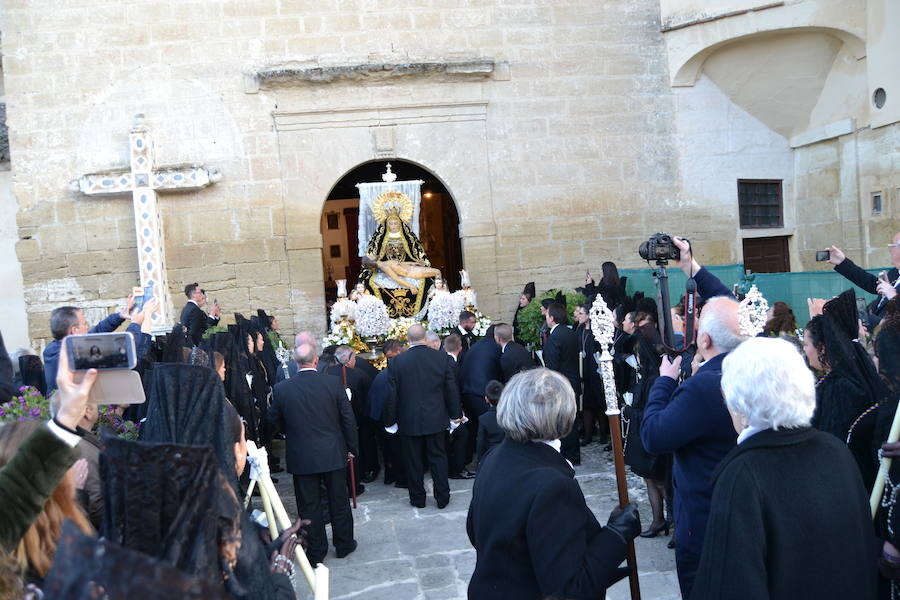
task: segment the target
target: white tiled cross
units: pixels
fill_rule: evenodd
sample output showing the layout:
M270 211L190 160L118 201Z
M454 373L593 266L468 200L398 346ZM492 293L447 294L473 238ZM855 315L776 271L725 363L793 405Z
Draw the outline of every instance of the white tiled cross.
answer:
M158 207L157 192L199 190L221 180L221 173L199 165L177 166L154 169L153 141L143 115L138 114L130 134L130 170L108 171L83 175L72 183L73 189L89 196L98 195L119 195L128 193L132 194L141 287L152 286L154 297L160 300L160 310L153 317L153 333L167 332L174 323L175 317L166 272L163 229Z

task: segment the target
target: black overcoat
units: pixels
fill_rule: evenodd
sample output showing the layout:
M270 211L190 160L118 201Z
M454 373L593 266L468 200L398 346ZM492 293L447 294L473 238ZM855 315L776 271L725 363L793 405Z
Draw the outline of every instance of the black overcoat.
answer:
M846 445L834 437L811 428L763 430L751 436L726 455L713 474L714 490L701 561L691 596L693 600L795 600L799 599L834 600L868 600L876 597L878 547L863 483L855 462Z

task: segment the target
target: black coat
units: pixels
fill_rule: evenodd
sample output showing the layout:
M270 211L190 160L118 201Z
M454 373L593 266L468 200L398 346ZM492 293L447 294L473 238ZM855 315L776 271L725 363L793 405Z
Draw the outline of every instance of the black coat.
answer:
M854 263L849 258L845 258L840 264L835 266L834 270L859 287L872 294L877 294L878 277L866 271ZM884 298L880 297L874 300L868 307L870 313L878 320L883 316L884 309L887 302ZM896 286L898 278L898 269L892 268L887 271L887 276L890 284Z
M342 386L346 385L351 391L351 405L358 425L363 418L369 414L368 395L372 381L368 375L357 367L352 368L346 367L346 383L342 377L343 366L339 365L335 365L325 370L328 375L336 376L341 382ZM363 359L357 359L357 366Z
M381 421L387 424L398 423L400 434L410 436L432 435L448 429L450 419L461 418L460 398L451 357L444 352L432 349L424 345L415 345L392 359L387 366L391 382L391 388Z
M207 315L199 306L189 300L183 309L180 316L180 320L182 324L187 330L188 336L192 341L195 346L199 344L205 331L211 326L218 324L218 319Z
M579 358L581 362L582 386L583 395L582 399L584 408L601 411L606 409L603 381L602 377L598 370L599 366L594 355L600 351L600 346L594 337L589 325L583 325L579 324L575 331L579 344Z
M555 326L543 346L543 356L544 364L547 368L558 372L568 379L573 388L576 398L581 394L581 383L579 371L579 343L575 332L564 324Z
M626 545L618 535L602 527L588 507L573 470L560 453L548 445L540 442L522 443L507 439L489 453L479 467L467 520L467 534L477 553L475 569L469 584L468 597L474 599L541 599L551 596L561 598L603 598L607 587L614 582L618 565L625 559Z
M500 364L502 377L501 381L505 384L516 374L522 371L531 369L537 366L530 352L520 344L511 341L503 348L500 360Z
M458 326L453 331L452 329L451 334L455 333L461 337L461 350L458 359L461 363L465 355L468 351L477 341L477 336L470 332L466 332L462 327Z
M348 459L347 452L358 454L357 426L349 401L337 378L310 370L302 370L290 379L276 385L273 394L273 401L268 414L268 418L274 429L283 431L286 439L286 453L287 471L292 474L310 474L334 471L345 467Z
M501 364L501 349L494 339L485 337L473 345L460 363L461 394L468 395L484 396L487 383L492 380L500 381L502 377Z
M482 462L488 451L500 444L505 439L506 435L497 423L496 408L491 407L479 417L476 444L476 453L478 465Z
M12 363L3 341L2 334L0 334L0 403L6 402L14 395L17 390L13 382L13 368Z
M878 548L874 535L866 492L852 456L843 443L831 436L810 428L784 430L766 430L751 436L726 455L713 474L714 491L702 556L691 598L706 600L729 599L756 599L789 600L812 597L818 600L872 599L876 597Z

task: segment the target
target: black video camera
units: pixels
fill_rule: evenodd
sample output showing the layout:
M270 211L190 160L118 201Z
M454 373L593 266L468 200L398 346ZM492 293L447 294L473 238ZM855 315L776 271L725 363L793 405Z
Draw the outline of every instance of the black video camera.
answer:
M648 241L641 243L638 252L642 259L649 261L666 262L670 260L680 260L680 249L675 245L671 236L665 233L656 233L650 237Z

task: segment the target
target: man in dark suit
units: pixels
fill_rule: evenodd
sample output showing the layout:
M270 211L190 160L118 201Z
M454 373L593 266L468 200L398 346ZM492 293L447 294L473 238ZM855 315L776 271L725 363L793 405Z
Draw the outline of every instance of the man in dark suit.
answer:
M547 308L546 323L549 333L543 347L543 357L544 363L547 368L558 372L566 378L572 386L576 400L581 395L581 379L579 371L580 356L577 335L566 325L567 319L567 313L565 305L554 303ZM573 427L571 432L562 440L562 455L576 465L580 465L580 448L577 429Z
M334 364L325 370L325 373L339 378L343 387L351 391L351 403L358 428L359 442L359 454L356 463L356 472L357 484L374 481L380 471L378 456L376 436L376 427L369 417L368 396L372 381L369 377L359 366L364 360L358 362L355 351L351 347L343 345L334 350ZM357 494L364 487L357 486Z
M196 347L207 328L218 324L220 311L218 304L214 304L208 316L202 309L206 303L206 295L204 290L200 288L198 283L194 282L185 286L184 292L188 300L181 313L180 318L181 323L188 330L188 336Z
M502 378L502 383L508 382L511 377L519 372L537 367L529 351L519 344L512 340L513 332L512 327L504 323L500 323L495 326L494 331L494 338L497 344L501 349L501 354L500 363Z
M428 347L425 328L418 324L410 327L407 334L410 348L394 358L388 366L392 389L383 416L383 422L397 424L405 461L410 502L413 506L424 508L426 500L422 457L426 452L433 480L434 495L438 508L445 508L450 499L444 434L451 420L461 419L459 394L450 359L446 354Z
M377 440L382 454L384 465L384 484L393 484L399 488L406 488L406 474L400 446L399 434L387 432L383 427L377 425ZM391 390L391 386L388 369L386 368L378 372L369 389L368 400L369 417L375 424L381 424L384 410ZM388 364L399 354L403 351L403 344L398 339L389 339L385 341L383 351Z
M502 373L500 364L501 350L494 337L494 326L492 325L486 333L485 337L477 341L461 359L460 371L461 393L463 409L469 420L466 424L468 431L468 440L466 450L466 464L470 463L474 455L478 426L478 419L488 408L484 400L484 390L489 381L502 379Z
M465 310L460 313L458 326L454 333L460 336L462 344L460 353L457 358L461 363L466 353L477 340L477 338L473 332L475 326L477 321L476 315L468 310Z
M283 431L286 439L287 471L293 475L295 495L300 516L313 522L309 529L307 554L312 565L323 561L328 549L320 487L325 486L330 514L333 540L338 558L342 558L355 550L358 545L353 536L353 524L345 473L347 461L357 453L357 435L356 424L350 404L338 378L316 372L317 357L314 345L305 344L296 349L296 360L300 368L299 372L289 380L281 382L274 387L273 398L268 417L273 429Z
M856 265L853 261L846 257L840 249L834 246L829 248L830 254L829 262L835 265L834 270L859 287L872 294L877 294L881 297L874 300L869 306L869 321L868 326L871 330L882 318L885 306L889 300L896 296L900 287L900 277L898 277L898 268L900 268L900 232L897 232L888 245L892 268L886 272L886 281L875 276Z

